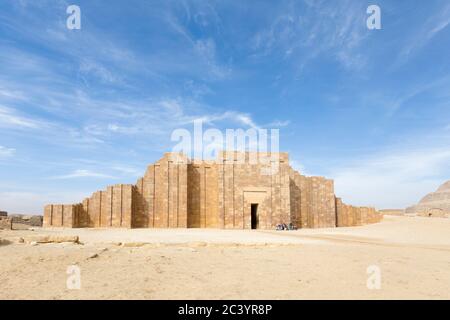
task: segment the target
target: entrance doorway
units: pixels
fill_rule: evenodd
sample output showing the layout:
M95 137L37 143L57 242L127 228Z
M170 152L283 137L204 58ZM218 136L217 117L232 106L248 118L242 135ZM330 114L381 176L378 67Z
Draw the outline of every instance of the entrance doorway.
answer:
M258 229L259 224L258 213L257 215L258 204L251 204L251 229Z

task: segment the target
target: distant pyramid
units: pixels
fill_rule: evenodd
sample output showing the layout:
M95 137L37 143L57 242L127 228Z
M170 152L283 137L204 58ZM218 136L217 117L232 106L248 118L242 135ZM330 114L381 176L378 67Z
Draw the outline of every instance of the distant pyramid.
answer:
M424 197L421 200L417 205L410 207L406 209L406 213L410 213L415 214L422 216L439 217L450 217L450 180L443 184L438 188L436 192L429 193Z

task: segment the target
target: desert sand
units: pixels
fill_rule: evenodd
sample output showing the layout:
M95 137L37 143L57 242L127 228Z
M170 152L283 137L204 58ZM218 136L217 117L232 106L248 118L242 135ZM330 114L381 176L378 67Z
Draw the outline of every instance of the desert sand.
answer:
M294 231L188 229L45 229L0 231L0 299L450 299L450 219L413 217L386 216L381 223L359 227L326 229L305 229ZM33 239L48 235L55 236L78 235L81 243L54 243L42 244L30 243ZM81 273L81 289L68 289L66 283L68 278L67 267L77 265ZM369 289L367 268L374 265L380 268L381 285L380 289Z

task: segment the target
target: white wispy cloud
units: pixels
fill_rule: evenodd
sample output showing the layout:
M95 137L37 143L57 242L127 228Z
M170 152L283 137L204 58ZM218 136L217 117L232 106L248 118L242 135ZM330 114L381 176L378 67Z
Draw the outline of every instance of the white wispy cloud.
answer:
M206 124L210 124L212 125L228 121L235 124L242 125L246 128L260 129L260 126L256 124L256 123L250 114L241 112L233 111L226 111L221 113L217 113L207 114L196 117L190 117L187 123L191 123L195 120L201 120Z
M13 148L9 148L2 146L0 146L0 158L4 158L13 156L15 154L16 150Z
M375 95L369 94L364 98L366 102L374 106L381 106L386 109L386 115L390 117L394 116L397 111L408 106L408 104L420 95L427 95L428 103L436 105L441 103L440 100L445 100L448 93L448 87L450 84L450 77L446 75L442 77L436 78L431 81L424 81L410 85L409 84L401 89L395 88L391 94L388 94L387 90Z
M197 52L200 57L208 67L212 75L220 79L228 77L231 73L231 68L222 65L218 63L217 59L216 50L216 45L214 40L210 38L206 39L200 39L195 41L194 48L195 52Z
M229 63L222 63L217 55L216 44L215 40L211 37L205 38L197 38L193 35L189 31L175 14L170 13L166 15L165 21L171 29L181 36L185 40L189 43L194 54L193 58L190 62L196 69L201 70L205 69L207 74L216 79L224 79L230 77L233 70ZM205 26L201 21L195 21L199 24ZM197 18L203 15L201 14L195 16L198 17ZM214 7L209 6L211 10ZM216 25L219 22L215 21Z
M134 177L139 177L143 175L144 173L142 170L135 168L127 166L112 166L111 169L119 172L124 175Z
M284 6L282 11L274 14L275 18L270 20L271 24L266 28L257 32L251 42L253 46L255 57L277 54L282 56L286 59L294 61L300 71L312 60L324 54L334 56L335 60L346 68L353 70L360 70L366 63L366 57L363 53L363 44L368 35L367 29L361 21L361 13L366 11L362 4L351 1L341 1L337 4L321 1L305 1L307 7L292 5Z
M260 126L256 124L256 123L250 114L240 112L232 111L227 111L222 114L217 116L217 117L214 121L228 119L233 121L237 123L251 128L258 129L260 128Z
M289 163L292 168L297 171L302 175L310 176L311 174L307 172L307 170L305 166L299 161L294 159L289 159Z
M290 125L290 121L288 120L274 120L274 121L267 124L263 127L270 128L274 128L272 127L278 128L285 127Z
M35 129L43 127L45 125L44 122L33 119L29 117L18 114L14 109L4 106L0 105L0 126L7 127L18 128L22 128Z
M39 137L55 143L63 143L74 142L73 146L82 146L88 144L113 143L119 135L132 135L144 138L149 135L166 135L169 139L171 130L191 123L195 118L213 118L216 125L221 121L228 121L246 127L259 127L251 115L239 112L216 112L214 106L205 106L193 101L178 97L155 98L153 93L144 97L123 99L111 95L102 96L91 90L91 85L102 83L107 86L121 84L134 91L139 91L139 85L126 83L126 79L149 72L157 74L163 72L169 73L180 72L202 76L207 73L215 79L222 79L230 74L231 70L228 64L221 63L217 51L215 39L208 37L199 38L192 35L176 15L170 14L168 20L179 33L184 34L190 45L191 50L185 51L183 57L162 51L142 57L120 40L101 30L96 29L94 25L80 35L67 32L63 21L50 21L45 24L45 32L33 32L36 26L42 23L26 10L21 10L20 18L30 22L24 25L9 17L5 17L5 22L12 31L24 38L34 42L45 43L46 48L66 58L68 62L62 65L57 61L7 46L1 48L0 55L7 63L8 80L0 75L0 96L9 99L26 99L26 105L19 105L19 110L41 111L52 115L52 123L44 123L37 118L18 112L12 108L0 108L0 125L42 129L45 124L47 130ZM188 10L197 24L205 26L206 20L216 25L220 25L220 20L213 6L203 5L197 8L190 8L192 4L188 4ZM195 97L212 91L204 85L196 90ZM73 76L69 69L78 70L78 82L66 77ZM32 6L39 10L46 8L28 1L26 6ZM58 3L58 7L64 7L65 1Z
M2 44L0 55L4 60L9 62L2 67L10 74L26 73L27 77L31 73L39 73L41 79L45 75L52 75L44 78L62 80L61 73L70 68L78 69L78 76L85 80L91 76L95 81L111 84L125 85L121 75L128 73L147 73L147 65L142 57L136 57L134 52L119 39L113 37L106 30L96 28L94 24L80 34L67 30L63 13L70 3L66 1L57 1L53 2L41 1L37 2L27 1L28 9L17 9L15 17L9 16L1 16L3 24L10 32L19 36L26 41L41 44L45 43L45 47L60 57L65 57L67 61L63 63L57 59L48 59L44 56L22 51L16 48ZM49 15L53 19L46 19Z
M111 70L100 63L95 61L91 59L83 59L80 63L79 69L81 73L90 73L101 81L105 83L124 84L123 80L119 77L117 73Z
M402 150L392 150L388 152L362 156L347 165L333 170L330 174L335 180L336 193L349 203L360 205L374 205L380 208L404 208L419 201L422 196L433 190L443 182L441 176L447 176L450 180L450 149L439 147L425 147L420 149Z
M112 179L116 179L116 177L109 175L88 170L82 169L78 169L70 173L65 175L55 176L50 179L67 179L86 178L99 178Z
M25 100L27 99L25 93L19 90L9 90L6 88L0 86L0 97L4 99L19 100Z
M111 104L107 102L98 103L108 107L102 117L95 122L85 126L84 130L90 134L101 137L113 134L141 136L144 137L146 134L170 136L171 131L175 129L192 125L195 120L201 120L206 125L215 126L219 128L252 128L257 129L262 128L249 113L228 110L221 112L211 112L217 109L197 102L190 99L176 98L167 98L153 101L144 101L136 102L130 101L125 104L115 103L116 108L110 108ZM280 126L287 125L287 122L279 121L275 123L271 123L271 126Z
M436 36L450 25L450 6L448 3L442 6L438 6L437 12L433 15L427 19L425 21L416 32L414 32L413 36L409 38L408 42L400 52L399 58L396 64L401 64L405 63L412 54L425 46Z

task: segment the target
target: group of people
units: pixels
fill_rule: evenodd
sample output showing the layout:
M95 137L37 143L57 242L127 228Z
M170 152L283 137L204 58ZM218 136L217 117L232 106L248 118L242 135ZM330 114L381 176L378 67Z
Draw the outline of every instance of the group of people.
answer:
M293 223L289 223L288 225L284 223L280 224L279 223L276 227L276 230L296 230L297 228Z

